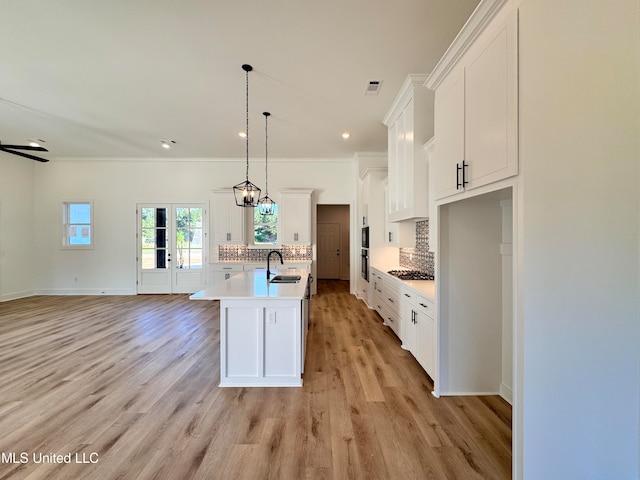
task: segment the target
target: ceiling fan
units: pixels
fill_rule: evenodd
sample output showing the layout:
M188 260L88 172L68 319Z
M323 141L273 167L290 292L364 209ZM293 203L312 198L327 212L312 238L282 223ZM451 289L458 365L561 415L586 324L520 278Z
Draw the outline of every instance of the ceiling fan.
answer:
M43 152L48 152L48 150L43 147L39 146L23 145L5 145L0 142L0 151L2 151L34 160L41 162L47 162L50 160L33 155L17 151L18 150L36 151Z

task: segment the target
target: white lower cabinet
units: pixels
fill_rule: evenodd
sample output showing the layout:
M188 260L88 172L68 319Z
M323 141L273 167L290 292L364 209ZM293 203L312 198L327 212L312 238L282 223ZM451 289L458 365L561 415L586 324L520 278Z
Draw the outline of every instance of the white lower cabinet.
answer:
M304 362L304 344L306 340L306 322L303 315L302 302L298 299L279 300L249 299L222 300L220 308L221 387L234 386L302 386L302 374Z
M401 314L400 308L401 302L401 293L400 289L401 285L394 279L385 274L378 272L374 272L374 307L383 319L383 323L391 328L398 337L401 338L401 326L400 322Z
M402 293L402 336L403 348L411 352L426 372L435 380L435 364L436 336L434 302L411 288L404 286Z
M210 280L209 285L210 285L224 281L230 278L236 274L244 271L243 264L221 264L210 264Z

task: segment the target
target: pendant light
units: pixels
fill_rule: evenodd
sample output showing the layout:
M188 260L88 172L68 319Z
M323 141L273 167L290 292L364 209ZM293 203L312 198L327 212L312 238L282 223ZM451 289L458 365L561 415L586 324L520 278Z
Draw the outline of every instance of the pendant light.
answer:
M269 196L268 191L268 118L271 114L268 112L262 112L265 117L265 193L264 197L260 198L258 202L258 212L262 215L273 215L275 212L277 206L276 202L272 200Z
M261 191L257 186L249 181L248 172L249 174L249 115L249 90L248 75L251 70L252 72L252 66L244 63L241 68L245 71L246 83L246 126L245 135L246 147L246 177L245 181L234 186L233 188L236 205L242 207L253 207L257 206Z

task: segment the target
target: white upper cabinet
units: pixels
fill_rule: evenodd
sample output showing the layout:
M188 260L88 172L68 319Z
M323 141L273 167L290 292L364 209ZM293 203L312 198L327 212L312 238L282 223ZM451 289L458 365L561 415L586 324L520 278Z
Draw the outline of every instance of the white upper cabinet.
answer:
M409 75L403 85L383 122L388 128L388 203L389 221L393 222L411 219L428 217L427 167L421 147L431 136L431 120L430 107L432 100L432 93L423 86L427 75Z
M245 240L244 218L244 212L245 208L236 205L232 189L219 189L217 190L212 190L211 199L211 237L216 245L225 244L244 244Z
M279 234L279 243L284 244L294 244L311 245L311 189L292 189L280 191L279 214L280 227Z
M518 174L517 122L517 10L500 10L505 0L483 1L478 10L466 25L424 84L435 91L435 160L430 166L430 174L434 176L432 198L441 199L460 192L492 183Z
M398 222L391 222L389 219L389 213L386 209L384 212L384 226L385 230L384 235L384 242L387 246L399 248L414 248L416 239L415 232L415 222L411 220ZM384 191L385 203L388 203L388 179L384 184Z

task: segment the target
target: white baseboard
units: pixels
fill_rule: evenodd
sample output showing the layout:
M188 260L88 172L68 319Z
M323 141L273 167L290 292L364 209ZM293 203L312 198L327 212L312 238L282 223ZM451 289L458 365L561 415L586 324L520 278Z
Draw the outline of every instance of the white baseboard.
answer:
M24 298L32 296L36 294L35 292L30 290L30 291L15 292L4 294L0 296L0 302L2 302Z
M503 383L501 383L500 388L500 396L511 405L513 405L513 392L511 388L507 386Z
M479 396L496 395L500 395L500 393L495 391L479 391L471 392L467 391L463 392L457 392L453 391L445 392L441 390L439 393L439 396Z
M90 295L92 296L97 295L109 295L113 296L118 295L136 295L137 293L135 289L97 289L46 289L38 290L35 294L39 295L58 296L73 296Z

